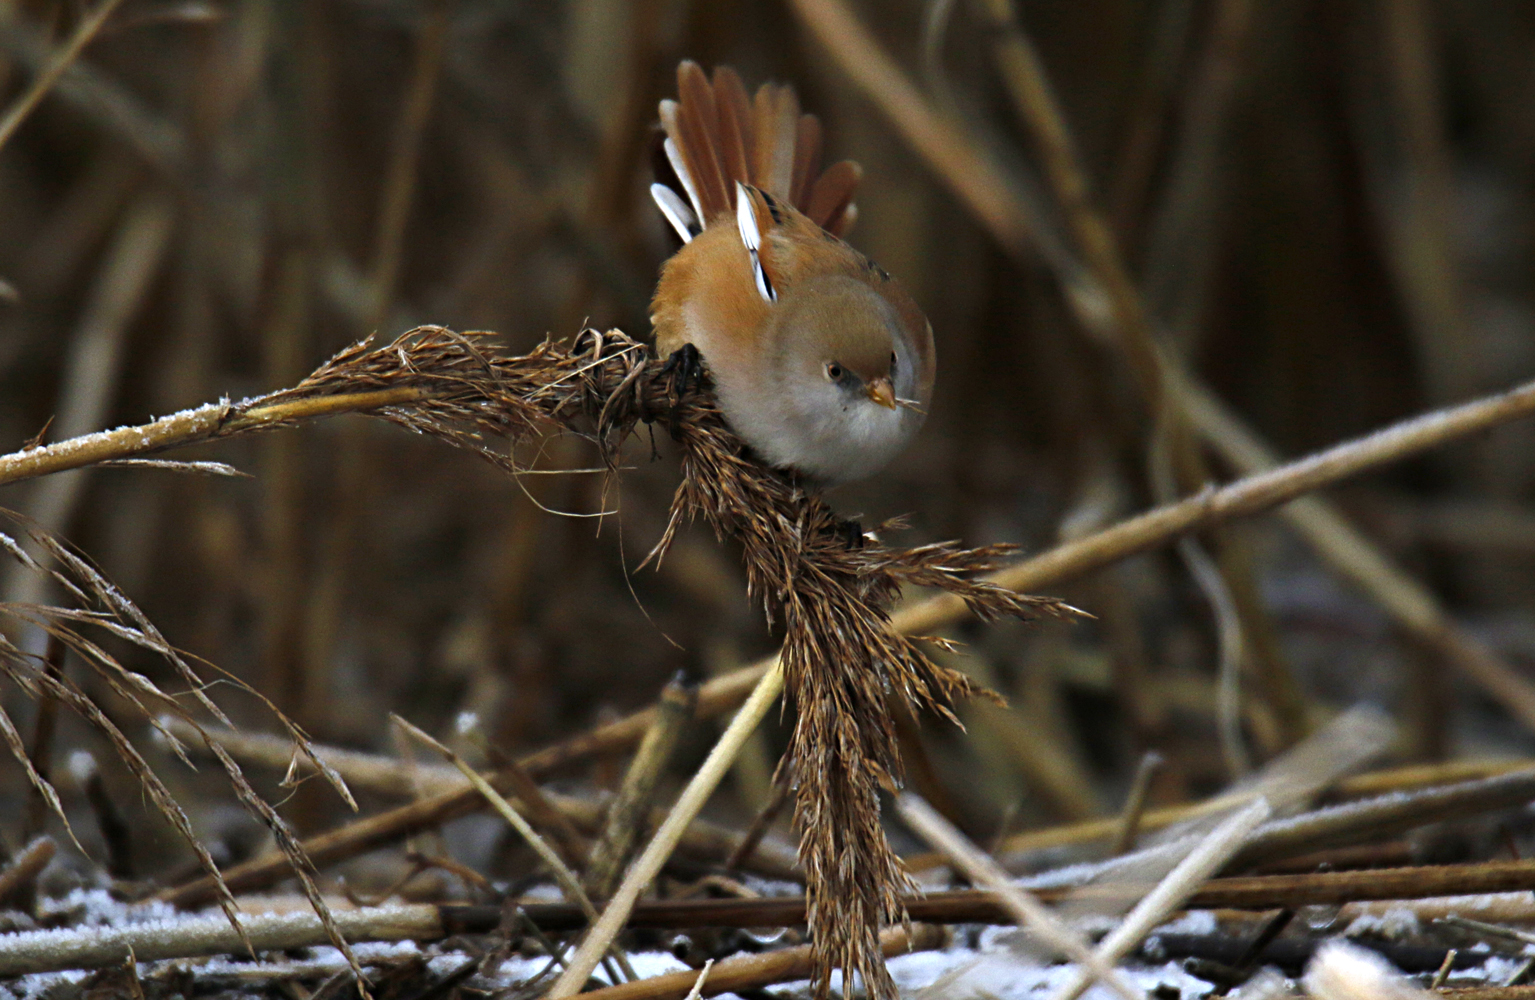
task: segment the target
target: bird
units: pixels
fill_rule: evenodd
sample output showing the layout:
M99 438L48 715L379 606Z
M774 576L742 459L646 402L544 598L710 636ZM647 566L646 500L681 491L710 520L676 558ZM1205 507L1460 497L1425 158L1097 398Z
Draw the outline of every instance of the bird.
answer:
M690 59L677 70L678 98L660 101L659 114L665 136L650 194L683 244L664 264L650 310L656 355L677 362L693 356L708 376L725 421L762 461L814 486L828 488L874 475L908 444L925 420L935 376L933 329L923 312L893 277L842 239L857 217L854 195L863 171L851 160L820 169L823 135L817 117L802 113L792 86L766 83L750 98L738 73L722 65L710 77Z

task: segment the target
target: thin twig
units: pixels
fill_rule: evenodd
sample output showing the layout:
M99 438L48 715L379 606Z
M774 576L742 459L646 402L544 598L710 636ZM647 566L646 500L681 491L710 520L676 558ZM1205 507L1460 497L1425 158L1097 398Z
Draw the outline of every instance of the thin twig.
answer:
M1438 922L1483 934L1489 934L1528 944L1535 944L1535 935L1515 929L1483 921L1457 916L1449 916Z
M1451 948L1446 951L1444 962L1436 972L1429 986L1431 990L1440 990L1448 979L1459 953L1457 949Z
M701 997L704 985L716 960L711 958L707 960L705 964L698 974L693 986L683 1000L697 1000Z
M456 752L398 715L391 714L390 721L415 739L439 753L456 767L477 791L518 833L550 869L556 881L568 898L582 907L589 917L595 918L596 912L574 873L522 815Z
M1140 828L1146 802L1152 779L1165 760L1156 751L1148 751L1143 755L1132 781L1110 850L1111 856L1122 855L1133 847Z
M32 886L38 877L56 853L56 844L49 836L39 836L16 855L9 866L0 872L0 904L5 904L19 892Z
M384 324L393 301L404 254L405 235L415 188L421 150L437 88L453 6L452 0L432 0L425 13L425 24L417 31L415 58L383 185L372 259L372 299L364 332L374 331Z
M588 884L598 899L605 898L610 894L638 840L643 836L660 780L684 729L693 717L695 690L681 682L680 677L668 684L661 697L655 722L642 740L611 807L601 836L593 847L587 873Z
M510 790L526 808L536 826L542 827L552 834L564 859L573 866L580 867L585 864L590 852L589 844L576 828L570 816L558 806L519 762L489 745L481 736L496 775L505 778ZM413 774L413 784L420 785L419 777Z
M1460 780L1475 780L1535 768L1535 760L1509 760L1459 761L1442 764L1416 765L1369 773L1343 779L1335 789L1340 798L1354 798L1389 792L1415 789ZM1076 845L1085 845L1111 838L1118 828L1119 817L1078 822L1019 833L1006 837L998 847L998 852L1018 855ZM1182 821L1208 814L1217 806L1210 801L1152 809L1143 814L1141 828L1147 831L1161 829ZM944 863L941 855L929 854L906 859L913 871L922 871Z
M787 780L779 780L773 782L768 799L763 804L744 835L739 846L731 854L724 865L727 870L737 870L741 868L756 849L788 801L792 790Z
M120 136L148 162L168 177L179 178L187 166L190 144L187 135L117 79L78 57L67 64L53 85L52 92L107 133ZM17 64L41 77L55 63L58 54L47 35L39 26L17 17L10 17L4 31L0 31L0 48ZM0 10L0 16L14 11L14 4Z
M49 92L58 80L105 24L122 0L101 0L100 4L82 20L65 46L55 53L44 70L36 77L31 85L12 105L0 120L0 148L4 147L25 119Z

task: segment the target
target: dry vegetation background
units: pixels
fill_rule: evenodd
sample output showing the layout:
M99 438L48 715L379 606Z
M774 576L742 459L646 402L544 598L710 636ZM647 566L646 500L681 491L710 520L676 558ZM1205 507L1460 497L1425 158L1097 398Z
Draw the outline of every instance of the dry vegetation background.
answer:
M645 194L656 100L670 95L679 58L735 65L748 82L790 81L827 126L829 154L865 165L854 243L902 279L933 320L941 362L935 404L917 444L881 477L832 495L838 510L869 523L909 514L907 541L1013 542L1035 551L1154 503L1149 412L1135 375L1110 341L1083 328L1059 280L1081 268L997 59L994 3L888 0L854 5L864 23L1036 217L1031 238L1000 241L845 70L857 52L831 50L806 27L820 1L237 0L197 3L127 0L0 155L0 452L94 430L291 385L348 342L424 322L495 331L515 351L592 326L646 335L648 295L673 239ZM1508 386L1534 373L1535 7L1444 0L1029 0L1016 13L1042 57L1101 204L1166 342L1283 455L1298 455L1425 409ZM629 572L660 535L678 472L670 441L637 439L617 480L590 473L598 457L586 441L552 438L524 455L533 472L520 477L380 422L350 417L191 450L251 473L245 480L107 467L6 487L0 500L87 551L176 645L251 683L323 742L395 753L385 718L392 710L445 739L465 711L506 751L530 750L652 701L675 672L702 679L769 653L778 645L747 598L737 554L700 527L684 534L659 571ZM1152 802L1203 795L1230 777L1216 727L1219 630L1207 596L1173 550L1137 557L1057 595L1100 616L1094 622L955 626L974 676L1008 695L1012 708L967 707L968 735L936 720L902 721L912 783L976 838L1116 810L1145 749L1164 755ZM1356 700L1384 705L1404 726L1397 760L1535 752L1533 733L1449 666L1442 647L1416 640L1275 517L1207 535L1245 625L1243 744L1261 762ZM1535 663L1535 451L1526 423L1419 458L1329 494L1375 544L1429 589L1468 636L1527 676ZM129 835L114 875L171 879L191 858L86 726L61 717L54 757L94 752ZM0 106L7 106L87 11L77 2L0 2ZM191 774L160 752L157 767L223 862L263 848L265 831L235 805L222 779ZM760 804L785 732L775 719L714 805L740 823ZM506 876L527 870L528 858L487 819L449 829L460 860ZM301 833L333 826L345 809L330 791L306 785L282 807ZM0 765L0 843L20 845L28 783L10 759ZM352 885L388 885L404 862L380 855L348 867ZM58 599L16 566L4 567L0 599ZM711 722L689 730L674 774L688 774L716 732ZM147 728L81 671L80 679L137 739ZM254 698L220 695L236 721L271 728ZM565 780L613 785L620 759L568 773ZM8 686L3 704L27 733L37 706ZM89 819L76 828L98 862L110 851ZM85 788L63 781L66 807L87 817ZM126 652L127 664L164 678L157 658ZM8 625L15 643L40 650L40 638ZM1210 451L1215 478L1234 471Z

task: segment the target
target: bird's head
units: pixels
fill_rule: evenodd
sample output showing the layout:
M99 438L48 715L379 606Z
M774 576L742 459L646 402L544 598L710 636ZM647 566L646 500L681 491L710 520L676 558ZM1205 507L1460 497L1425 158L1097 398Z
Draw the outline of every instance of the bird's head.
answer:
M900 317L890 303L868 285L844 274L814 277L781 290L774 314L783 374L793 382L797 395L822 400L825 406L851 410L871 405L890 411L892 416L902 405L915 406L910 400L915 388L914 362L900 334Z

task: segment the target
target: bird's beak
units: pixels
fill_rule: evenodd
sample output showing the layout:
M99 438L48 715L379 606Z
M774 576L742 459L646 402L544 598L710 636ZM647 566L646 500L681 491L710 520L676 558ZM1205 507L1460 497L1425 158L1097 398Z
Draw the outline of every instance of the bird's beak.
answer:
M895 409L897 405L893 388L889 378L881 377L868 382L867 395L873 402L890 409Z

